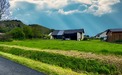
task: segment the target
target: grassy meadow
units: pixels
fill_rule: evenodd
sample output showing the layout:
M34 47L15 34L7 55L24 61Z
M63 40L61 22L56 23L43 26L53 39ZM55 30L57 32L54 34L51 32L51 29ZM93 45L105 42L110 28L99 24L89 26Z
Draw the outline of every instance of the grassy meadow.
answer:
M83 41L71 41L55 40L40 40L36 39L38 40L25 40L21 41L5 42L0 42L2 44L14 45L21 46L29 47L34 48L44 49L61 50L74 50L86 52L101 53L105 54L109 54L122 55L122 44L118 44L105 42L99 40Z
M54 40L44 40L34 39L32 40L24 40L20 41L16 40L12 42L0 42L0 55L6 57L11 60L16 61L19 63L20 63L34 69L46 73L44 74L55 75L121 75L122 73L122 51L122 44L118 44L105 42L98 40L80 41L72 41ZM34 65L28 62L25 62L26 59L26 61L30 61L30 60L35 63L37 63L37 61L40 65ZM14 60L10 57L15 55ZM20 58L25 59L24 61L19 59ZM42 65L43 63L43 67L41 67L41 63ZM56 68L60 68L58 69L56 71Z

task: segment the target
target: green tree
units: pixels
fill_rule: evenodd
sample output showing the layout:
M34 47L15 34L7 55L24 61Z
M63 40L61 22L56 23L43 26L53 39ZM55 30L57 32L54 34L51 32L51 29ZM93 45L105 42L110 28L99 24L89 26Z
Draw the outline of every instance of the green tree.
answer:
M27 26L25 26L23 27L23 31L25 34L25 38L32 38L33 37L33 33L31 27Z
M14 39L19 39L20 40L25 39L25 35L22 29L20 28L14 28L14 29L9 32L9 33L12 37Z
M32 27L33 37L34 38L41 38L42 36L41 31L40 33L41 30L40 29L36 27Z

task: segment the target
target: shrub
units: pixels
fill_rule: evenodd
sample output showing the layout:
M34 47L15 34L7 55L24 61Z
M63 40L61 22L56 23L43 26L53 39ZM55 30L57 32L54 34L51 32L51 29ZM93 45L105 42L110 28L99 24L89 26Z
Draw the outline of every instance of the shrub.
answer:
M114 41L117 43L122 43L122 40L116 40L118 41Z

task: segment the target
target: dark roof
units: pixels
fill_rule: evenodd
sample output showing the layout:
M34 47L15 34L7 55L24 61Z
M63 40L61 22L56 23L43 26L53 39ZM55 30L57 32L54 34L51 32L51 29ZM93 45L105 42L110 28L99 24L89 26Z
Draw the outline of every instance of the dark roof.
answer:
M115 29L108 29L106 34L108 34L110 32L122 32L122 28L117 28Z
M114 29L108 29L103 32L100 33L95 36L96 38L96 36L100 36L102 33L107 32L106 35L109 31L114 32L122 32L122 28L116 28Z
M115 32L122 32L122 28L118 28L120 29L108 29L108 31Z
M76 29L72 30L65 30L64 34L71 34L79 32L80 33L84 33L84 29Z
M84 33L84 29L75 29L73 30L54 30L52 33L52 35L60 35L67 34L71 34L79 32L80 33Z
M60 30L54 30L52 33L52 35L57 35L59 31Z

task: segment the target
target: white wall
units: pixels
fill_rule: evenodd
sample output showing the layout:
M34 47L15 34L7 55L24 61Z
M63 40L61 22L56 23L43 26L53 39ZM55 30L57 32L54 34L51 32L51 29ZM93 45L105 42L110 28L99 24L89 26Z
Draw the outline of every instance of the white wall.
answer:
M77 33L77 40L79 41L84 39L84 34L82 33Z

